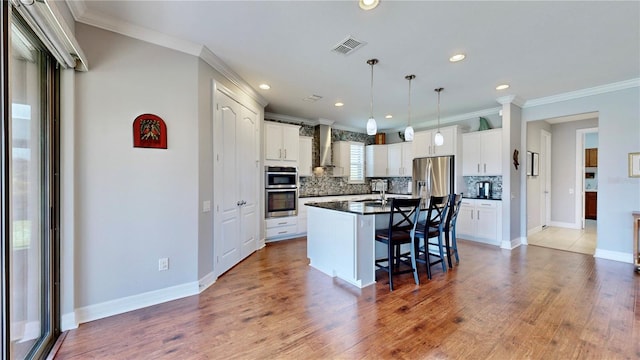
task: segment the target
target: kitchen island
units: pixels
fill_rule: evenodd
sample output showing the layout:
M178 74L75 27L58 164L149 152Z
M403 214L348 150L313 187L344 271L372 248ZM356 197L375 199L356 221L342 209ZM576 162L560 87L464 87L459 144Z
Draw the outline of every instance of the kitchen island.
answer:
M375 257L386 257L386 249L382 248L376 251L375 230L387 228L391 209L389 203L383 204L377 201L338 201L334 202L307 203L307 254L311 266L330 276L339 278L360 288L368 286L375 283Z

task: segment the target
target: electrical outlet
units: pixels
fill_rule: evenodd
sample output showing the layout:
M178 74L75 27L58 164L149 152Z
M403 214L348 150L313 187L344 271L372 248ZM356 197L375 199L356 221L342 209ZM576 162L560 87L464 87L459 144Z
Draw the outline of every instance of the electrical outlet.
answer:
M160 258L158 261L158 271L163 271L168 270L169 266L169 259L167 258Z

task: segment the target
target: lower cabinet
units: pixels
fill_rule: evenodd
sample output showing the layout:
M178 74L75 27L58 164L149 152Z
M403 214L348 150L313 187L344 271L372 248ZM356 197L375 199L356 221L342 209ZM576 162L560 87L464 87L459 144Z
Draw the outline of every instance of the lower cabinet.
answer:
M501 235L502 221L501 213L502 205L501 201L494 200L474 199L463 199L457 221L456 226L457 237L465 239L487 243L495 245L501 245L502 237Z
M591 219L596 220L597 218L597 192L589 191L590 192L585 192L585 219Z
M266 235L265 236L267 241L281 240L286 238L290 238L298 233L297 220L297 216L291 216L289 217L283 217L266 219L265 222Z

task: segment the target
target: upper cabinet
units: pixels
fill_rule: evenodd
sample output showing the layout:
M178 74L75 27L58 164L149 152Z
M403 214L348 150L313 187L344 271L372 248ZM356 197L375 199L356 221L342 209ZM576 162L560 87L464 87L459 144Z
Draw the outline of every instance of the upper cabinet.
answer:
M295 125L271 122L265 122L264 125L265 132L265 165L297 166L299 149L299 126Z
M596 148L588 148L590 149L585 149L585 167L597 167L598 165L597 156L598 158L598 149Z
M434 140L437 130L435 129L424 131L415 132L413 142L413 157L416 158L437 156L450 155L456 155L457 144L458 142L458 126L451 126L449 127L444 127L440 128L440 132L443 136L444 141L442 146L436 146Z
M312 137L300 136L299 139L299 147L298 172L299 176L312 176L313 172L312 165Z
M388 154L387 145L369 145L365 147L365 151L366 177L384 177L388 176Z
M464 176L502 176L502 129L488 130L462 134L462 146L463 166L462 171Z
M401 143L391 144L387 145L387 176L394 177L404 176L405 177L412 176L413 149L413 145L410 141Z

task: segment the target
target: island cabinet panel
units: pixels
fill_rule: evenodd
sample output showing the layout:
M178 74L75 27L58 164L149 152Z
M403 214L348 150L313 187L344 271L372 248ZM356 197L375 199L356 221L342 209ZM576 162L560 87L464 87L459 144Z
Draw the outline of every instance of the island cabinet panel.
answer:
M373 235L374 237L375 215L358 215L352 213L328 210L315 207L308 207L307 230L307 253L310 261L309 265L332 277L338 277L360 288L375 283L374 248Z

